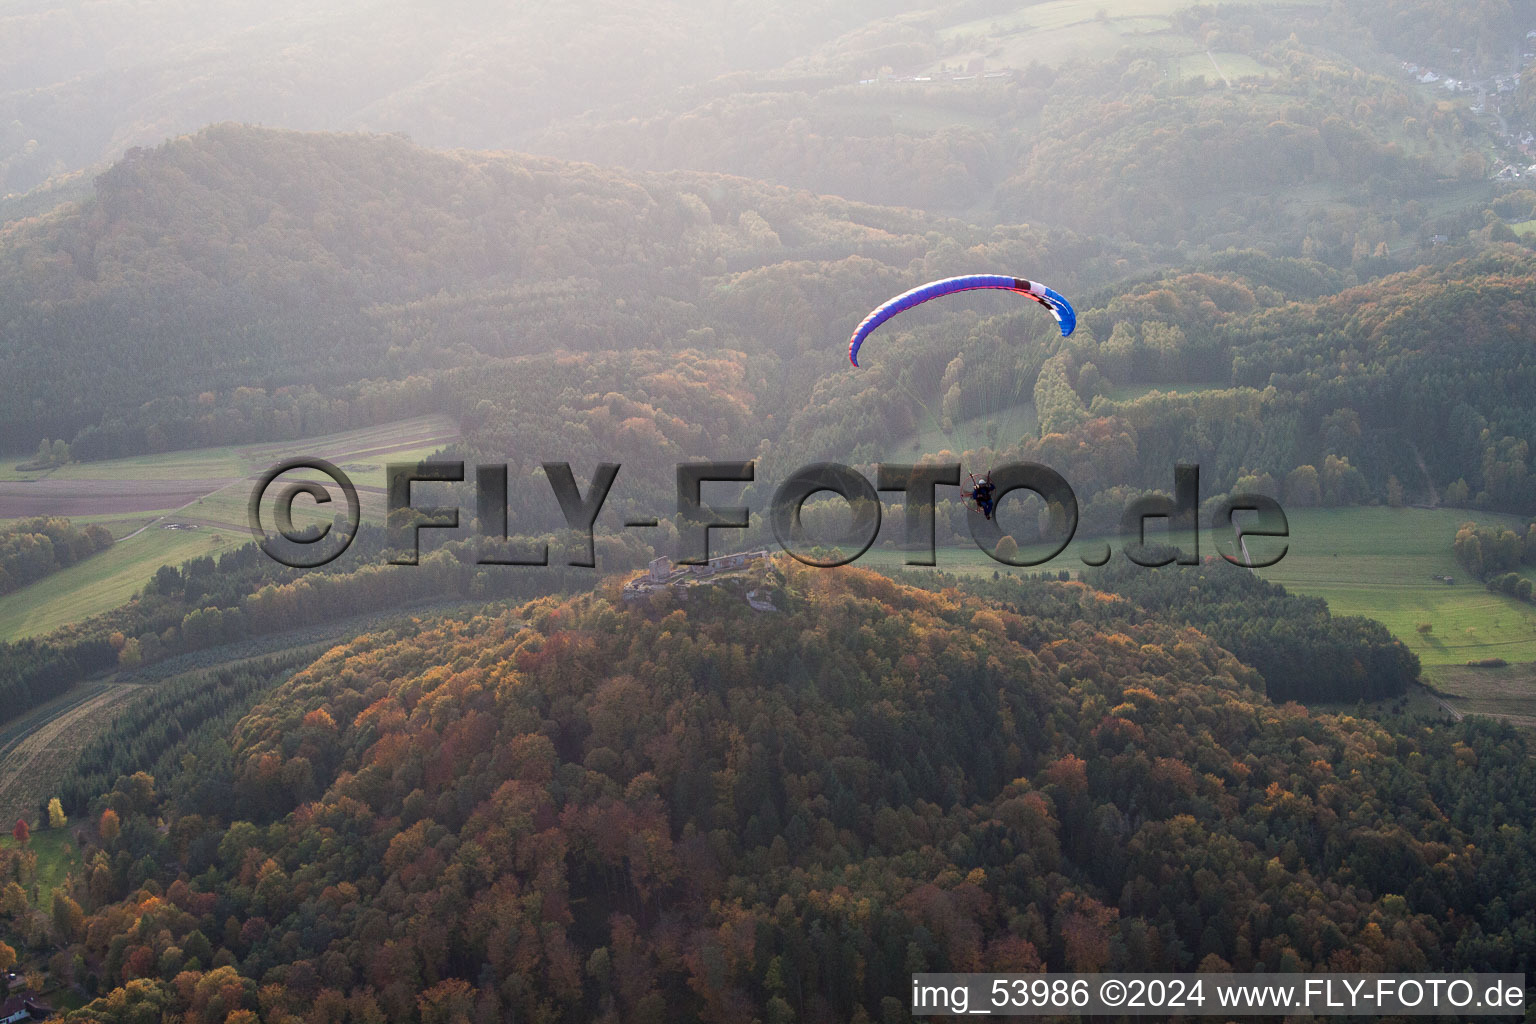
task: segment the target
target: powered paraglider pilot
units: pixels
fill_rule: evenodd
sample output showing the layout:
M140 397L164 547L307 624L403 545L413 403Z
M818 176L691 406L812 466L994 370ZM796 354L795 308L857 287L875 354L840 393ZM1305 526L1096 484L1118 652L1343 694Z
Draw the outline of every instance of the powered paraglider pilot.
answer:
M994 498L995 486L991 479L990 471L978 480L975 475L971 474L972 489L968 491L963 491L962 496L971 503L975 510L979 512L990 521L993 517L995 506Z

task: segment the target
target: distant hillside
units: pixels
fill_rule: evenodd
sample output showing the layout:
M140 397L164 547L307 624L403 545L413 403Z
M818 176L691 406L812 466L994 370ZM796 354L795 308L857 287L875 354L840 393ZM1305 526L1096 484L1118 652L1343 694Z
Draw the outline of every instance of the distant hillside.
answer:
M114 159L127 149L228 119L307 129L404 131L427 145L505 147L561 116L667 93L729 72L771 69L862 25L873 16L899 13L907 4L776 2L770 11L741 1L710 4L675 0L555 2L516 6L464 0L441 4L392 4L355 0L319 8L293 0L263 3L238 0L210 7L185 0L144 9L132 4L65 2L14 6L0 14L0 194L27 189L54 174Z
M798 571L765 581L781 611L760 614L727 589L696 591L686 604L627 606L603 594L342 646L268 694L234 728L195 747L186 770L124 779L94 810L112 809L96 867L53 901L61 939L93 966L105 997L83 1011L93 1021L183 1012L212 998L277 1019L327 1006L353 1019L538 1019L550 1021L876 1020L903 1012L911 971L1159 970L1530 971L1534 777L1526 740L1495 725L1398 726L1271 705L1255 691L1256 675L1194 630L1134 621L1129 603L1075 585L1009 584L995 601L915 589L860 571Z
M1400 0L1324 4L1295 0L1216 5L1157 0L1125 9L1078 0L1018 5L924 0L826 5L789 0L763 5L660 0L496 5L466 0L428 8L352 1L322 10L296 3L160 4L148 12L124 4L65 1L0 14L0 196L116 159L130 149L229 119L297 129L395 131L434 147L515 148L639 169L725 172L870 202L1111 232L1145 241L1198 243L1248 227L1300 246L1319 202L1331 212L1376 205L1361 185L1423 199L1469 155L1480 178L1491 141L1465 105L1421 91L1396 65L1401 57L1466 76L1517 70L1524 31L1536 26L1536 3ZM1224 193L1233 181L1265 186L1265 201L1247 205ZM1148 130L1151 120L1183 129L1163 136ZM1383 226L1402 213L1375 209Z
M1383 277L1328 296L1345 279L1315 262L1228 252L1208 270L1174 273L1110 289L1102 304L1080 303L1078 331L1064 341L1027 315L968 322L958 317L880 340L891 361L877 373L827 375L784 427L780 448L804 458L848 452L874 460L889 438L909 432L918 397L960 420L994 411L1001 394L1034 399L1040 436L1008 437L954 452L976 466L1023 458L1054 466L1071 481L1094 528L1115 529L1129 489L1170 489L1176 462L1199 464L1204 495L1232 490L1265 492L1294 506L1372 502L1475 504L1523 514L1536 502L1536 420L1528 396L1536 392L1529 340L1536 335L1536 257L1525 246L1486 242L1480 254ZM1117 386L1136 384L1136 397L1116 397Z
M129 156L99 177L91 199L0 229L0 356L8 367L0 391L0 447L34 448L39 437L69 438L86 425L154 399L246 385L333 384L463 363L469 352L500 356L550 351L677 346L698 330L744 347L827 353L827 367L864 309L912 281L907 268L945 240L948 256L931 265L957 273L977 265L1017 265L1051 258L1066 288L1080 259L1069 236L1050 244L1030 232L991 232L914 212L882 209L711 175L634 176L536 157L430 152L388 136L333 136L221 126ZM740 275L781 263L777 283L816 291L818 300L806 309L784 290L738 288ZM828 277L841 279L849 289L829 296Z
M1532 28L1506 5L1250 3L1220 6L1154 2L1119 8L1082 1L1018 5L954 4L873 24L796 63L797 74L738 75L643 104L560 119L527 145L534 150L636 168L723 171L868 201L955 213L982 222L1031 222L1181 249L1263 243L1289 255L1319 255L1343 265L1428 238L1425 203L1442 210L1478 202L1467 190L1516 152L1499 146L1469 109L1470 97L1424 89L1403 70L1397 56L1449 55L1449 40L1462 39L1456 62L1481 67L1480 78L1520 67L1509 25ZM1454 19L1428 15L1440 5L1458 9ZM1432 33L1410 27L1433 22Z
M1147 249L1030 225L984 228L922 212L870 206L717 175L629 173L523 155L425 151L397 138L281 132L224 125L127 157L98 179L91 197L0 230L0 447L31 451L41 439L71 441L80 460L220 442L218 427L254 401L283 409L284 432L326 403L396 415L446 411L462 422L471 449L490 458L624 459L662 483L679 458L761 455L770 481L810 459L875 460L893 440L1031 403L1039 434L989 436L986 446L953 451L977 466L1019 455L1058 467L1078 489L1089 525L1113 527L1128 488L1166 487L1175 461L1200 462L1208 495L1246 483L1302 504L1430 500L1461 480L1468 500L1519 511L1532 494L1525 319L1536 265L1499 218L1530 214L1530 192L1503 196L1429 268L1356 282L1402 264L1386 257L1351 269L1244 248L1207 255L1196 268L1151 274ZM842 340L873 304L922 280L982 268L1040 272L1079 304L1080 330L1064 341L1036 310L993 294L931 305L883 329L871 365L852 372ZM1191 382L1198 388L1176 396L1144 394Z

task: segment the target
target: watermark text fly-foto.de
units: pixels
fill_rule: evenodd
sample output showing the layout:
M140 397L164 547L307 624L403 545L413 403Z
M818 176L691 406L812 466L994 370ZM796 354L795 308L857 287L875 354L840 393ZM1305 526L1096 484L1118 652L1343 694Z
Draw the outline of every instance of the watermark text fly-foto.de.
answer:
M936 566L936 506L939 488L961 486L960 464L878 464L874 482L850 466L825 461L803 467L778 484L767 511L774 536L785 551L804 564L825 568L850 564L868 551L880 533L883 493L901 494L906 565ZM249 501L248 516L253 537L269 556L293 568L314 568L343 554L362 519L357 489L345 472L322 458L297 458L277 464L259 479ZM473 473L478 534L488 544L480 565L549 566L548 544L530 543L515 551L508 516L508 466L499 463L467 467L462 461L429 461L386 466L387 520L393 564L416 564L423 530L459 530L461 507L416 504L412 485L463 483ZM995 468L988 475L992 507L1014 492L1029 492L1044 502L1050 525L1042 531L1043 551L999 550L1004 535L995 515L971 515L966 520L976 546L999 563L1015 567L1037 567L1057 557L1071 542L1078 528L1078 501L1069 483L1055 469L1022 461ZM1148 494L1128 503L1120 522L1127 557L1140 566L1199 563L1199 469L1182 463L1174 471L1174 495ZM754 461L683 463L676 468L677 565L703 565L709 562L712 536L716 531L751 529L753 509L707 503L704 489L756 481ZM1246 537L1287 538L1290 530L1281 505L1265 495L1230 495L1211 509L1209 526L1217 538L1217 552L1234 565L1257 569L1278 563L1287 551L1284 543L1262 560L1249 556ZM567 525L576 537L567 561L570 566L596 567L594 527L621 469L617 463L600 463L584 487L566 462L546 462L541 469ZM851 515L847 541L831 551L807 545L801 519L806 501L825 492L842 499ZM283 475L303 471L322 473L341 490L347 509L337 522L299 529L293 522L294 504L302 495L318 506L333 502L329 488L310 478L281 481ZM1147 526L1160 522L1182 538L1180 548L1150 548ZM1101 542L1078 552L1085 565L1103 565L1112 555L1108 544ZM626 520L625 528L655 528L658 518ZM267 528L261 509L270 497L276 531ZM1222 539L1231 538L1231 550L1222 550Z

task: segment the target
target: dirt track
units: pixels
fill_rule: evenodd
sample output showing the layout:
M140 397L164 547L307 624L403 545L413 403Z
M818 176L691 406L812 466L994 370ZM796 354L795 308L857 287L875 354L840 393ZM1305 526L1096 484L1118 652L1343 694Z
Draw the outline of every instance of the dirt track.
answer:
M48 705L7 729L8 734L21 733L20 738L0 749L0 821L11 822L22 816L36 824L40 802L55 794L46 792L45 787L75 762L84 746L96 737L102 725L117 713L125 703L137 697L143 687L120 683L105 683L84 699Z
M457 600L426 601L383 612L354 616L177 656L127 674L119 672L102 679L83 682L64 695L16 719L0 724L0 822L13 822L22 815L35 824L41 802L54 794L49 788L74 766L82 750L103 733L128 703L166 679L186 673L219 668L290 651L299 652L307 649L316 658L328 647L356 635L419 618L458 611L473 612L486 607L486 602Z

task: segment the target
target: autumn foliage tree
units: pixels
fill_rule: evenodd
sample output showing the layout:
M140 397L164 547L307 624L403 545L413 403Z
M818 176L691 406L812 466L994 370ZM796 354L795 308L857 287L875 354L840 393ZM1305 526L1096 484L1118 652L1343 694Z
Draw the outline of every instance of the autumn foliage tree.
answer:
M105 1020L132 1004L219 1021L237 1009L273 1017L315 1011L383 1020L458 1019L874 1019L913 971L1278 969L1409 970L1432 964L1526 970L1536 874L1528 853L1535 771L1519 733L1487 722L1397 725L1268 702L1259 674L1197 630L1080 583L979 579L962 587L930 574L902 582L856 570L818 571L783 564L770 571L778 613L756 613L730 587L698 588L687 601L628 604L601 593L355 639L262 693L248 712L169 757L154 777L126 775L102 800L124 812L69 893L85 916L54 921L88 963L99 957L104 996L87 1010ZM1474 849L1464 886L1443 884L1445 849ZM1418 793L1387 823L1371 811L1388 793ZM1501 905L1478 895L1497 878Z

